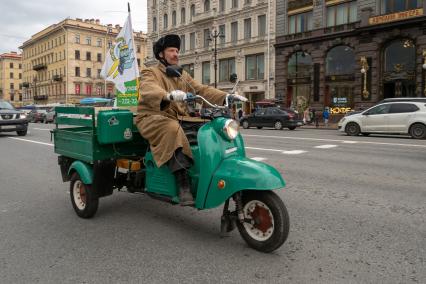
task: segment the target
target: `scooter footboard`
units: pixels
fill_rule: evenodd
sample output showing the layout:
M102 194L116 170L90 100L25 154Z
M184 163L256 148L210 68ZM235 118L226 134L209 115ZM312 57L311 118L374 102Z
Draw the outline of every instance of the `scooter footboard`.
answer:
M208 191L204 205L205 209L217 207L222 204L235 193L242 190L273 190L285 187L285 182L280 173L273 167L264 163L243 157L238 156L236 157L231 157L222 161L220 165L213 175Z

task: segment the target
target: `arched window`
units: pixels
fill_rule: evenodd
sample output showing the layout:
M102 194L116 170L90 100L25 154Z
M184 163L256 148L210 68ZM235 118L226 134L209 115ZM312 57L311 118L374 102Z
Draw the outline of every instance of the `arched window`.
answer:
M209 0L205 0L204 5L204 10L205 12L210 11L210 1Z
M163 19L163 28L166 29L167 29L168 25L168 15L166 14L164 14Z
M186 12L185 8L181 8L181 24L185 24L186 20Z
M342 45L343 46L337 46L329 50L327 54L326 61L326 75L347 75L355 73L356 64L355 55L353 50L351 47Z
M176 11L173 11L172 14L172 26L175 27L176 25Z
M288 63L288 77L294 78L299 77L310 77L312 71L312 67L313 65L311 56L307 53L302 51L298 51L291 56Z
M405 39L401 40L396 40L392 42L385 48L384 53L384 59L385 63L384 67L386 72L394 72L398 73L402 71L411 71L415 70L415 66L416 50L414 43L409 39Z
M153 19L153 31L156 32L157 30L157 19L155 16Z
M192 20L195 15L195 6L193 3L190 8L190 18L191 22Z

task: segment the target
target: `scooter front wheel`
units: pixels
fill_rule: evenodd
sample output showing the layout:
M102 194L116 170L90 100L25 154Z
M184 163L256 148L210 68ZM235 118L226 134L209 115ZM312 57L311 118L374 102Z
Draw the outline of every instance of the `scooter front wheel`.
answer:
M98 207L99 199L95 192L93 190L91 185L83 183L78 173L74 172L72 175L70 185L70 195L72 204L75 211L78 216L82 218L90 218L94 216L97 211Z
M278 249L287 239L289 231L289 218L287 210L283 202L278 195L271 191L245 191L242 195L242 209L245 221L241 223L237 221L237 227L242 237L247 243L251 247L259 251L268 253Z

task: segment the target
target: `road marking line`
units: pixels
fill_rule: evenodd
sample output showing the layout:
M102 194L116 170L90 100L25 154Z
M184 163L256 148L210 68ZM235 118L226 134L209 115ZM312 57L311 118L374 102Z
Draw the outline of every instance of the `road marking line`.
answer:
M249 147L245 147L246 149L253 150L270 151L275 152L279 152L283 154L291 154L289 155L296 154L300 154L305 153L308 151L300 150L285 150L275 149L263 148Z
M316 146L313 148L324 149L328 149L338 147L338 145L326 145L328 144L324 145Z
M38 141L31 140L19 138L13 137L8 137L8 138L21 141L34 143L36 144L40 144L50 146L54 146L54 145L50 143L46 143Z
M35 128L33 128L31 129L38 130L50 131L51 129Z
M347 140L328 139L312 138L296 137L276 136L255 135L251 134L243 134L243 137L254 137L269 138L284 139L303 140L320 141L337 142L346 143ZM426 145L412 144L389 143L383 142L376 142L360 141L356 141L356 143L364 144L383 145L394 146L413 147L426 148Z
M284 154L293 155L305 153L308 151L300 150L292 150L290 151L285 151L281 152Z
M263 148L249 147L245 147L245 149L255 150L270 151L278 152L282 152L285 150L273 149Z
M342 143L349 144L355 144L359 142L357 141L342 141Z
M255 157L251 158L253 160L258 161L261 162L259 161L263 161L267 160L267 158L261 157Z

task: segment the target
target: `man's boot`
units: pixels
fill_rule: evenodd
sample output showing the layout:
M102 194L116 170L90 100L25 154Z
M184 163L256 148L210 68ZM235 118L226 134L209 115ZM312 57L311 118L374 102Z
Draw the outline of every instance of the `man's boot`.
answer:
M179 187L179 195L180 205L183 206L190 206L194 205L194 200L190 190L190 185L189 178L186 172L186 170L182 169L184 170L179 170L174 173L175 175L176 180Z

